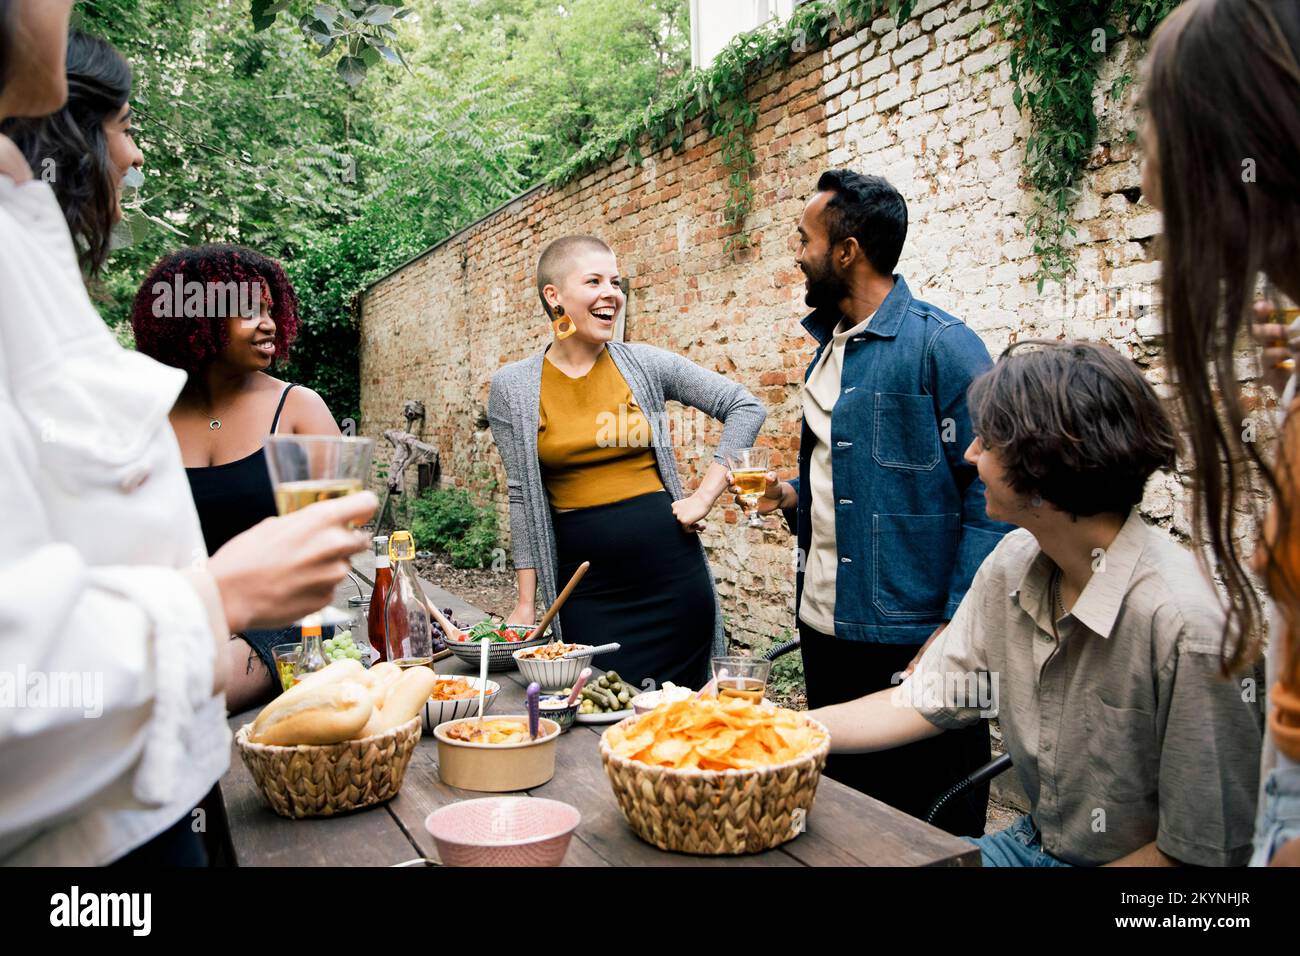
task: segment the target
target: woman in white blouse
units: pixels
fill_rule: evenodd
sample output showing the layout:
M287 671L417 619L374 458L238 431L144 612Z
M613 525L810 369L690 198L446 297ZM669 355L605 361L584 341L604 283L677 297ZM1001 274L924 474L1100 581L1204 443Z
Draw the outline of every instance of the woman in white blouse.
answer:
M183 841L193 808L228 768L230 749L223 691L229 669L229 635L250 626L282 626L328 602L352 555L367 546L366 536L348 525L368 519L378 502L369 492L317 505L284 518L267 519L208 558L168 415L186 375L118 346L88 299L62 212L47 184L35 179L15 145L0 135L0 510L0 864L102 864L163 836ZM53 113L65 99L64 53L72 0L0 0L0 119Z

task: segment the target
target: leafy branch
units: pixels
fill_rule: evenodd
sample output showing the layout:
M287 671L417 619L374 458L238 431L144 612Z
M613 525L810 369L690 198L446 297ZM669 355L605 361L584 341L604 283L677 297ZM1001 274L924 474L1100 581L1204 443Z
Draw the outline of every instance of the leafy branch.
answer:
M371 3L366 0L342 0L336 3L320 3L312 5L310 11L299 18L298 27L317 47L317 56L323 58L338 50L342 50L335 68L349 87L356 88L364 81L368 69L384 61L409 68L397 42L399 34L393 24L415 12L400 0L393 3ZM281 14L296 6L294 0L252 0L251 12L255 30L260 31L270 28Z

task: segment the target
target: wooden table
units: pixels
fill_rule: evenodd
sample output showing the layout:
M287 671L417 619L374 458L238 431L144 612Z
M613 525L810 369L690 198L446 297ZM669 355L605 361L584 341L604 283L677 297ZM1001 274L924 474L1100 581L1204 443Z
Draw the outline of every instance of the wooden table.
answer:
M616 803L597 750L603 726L577 724L558 741L555 776L546 784L521 794L561 800L575 806L583 815L563 865L578 866L979 866L977 848L823 775L803 834L773 851L739 857L704 857L664 852L640 840L630 829ZM387 804L332 818L291 820L277 816L267 807L232 743L231 766L220 785L236 860L239 865L389 865L422 857L437 860L435 845L423 825L426 814L449 803L485 795L448 787L438 779L436 741L427 732L416 747L399 795ZM503 687L492 708L492 713L524 713L524 684L517 670L489 675ZM437 663L439 674L470 674L473 669L454 658ZM253 719L255 710L230 718L232 732Z

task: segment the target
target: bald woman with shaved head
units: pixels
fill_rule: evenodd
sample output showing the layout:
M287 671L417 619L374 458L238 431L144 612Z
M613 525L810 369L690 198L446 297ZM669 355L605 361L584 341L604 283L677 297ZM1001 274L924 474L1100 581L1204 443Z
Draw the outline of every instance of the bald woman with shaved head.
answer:
M661 348L612 340L626 301L614 252L596 236L565 236L546 246L537 265L537 289L554 337L541 352L501 368L493 377L488 411L491 428L508 477L511 538L519 596L508 623L534 623L539 603L545 608L583 560L592 566L561 611L555 626L562 640L590 645L618 641L622 650L601 658L601 666L648 690L667 681L699 688L707 679L710 656L725 652L721 614L699 533L714 503L727 486L726 451L752 446L766 416L763 406L743 386ZM665 415L665 402L676 401L702 411L723 423L722 438L709 467L692 494L685 493Z

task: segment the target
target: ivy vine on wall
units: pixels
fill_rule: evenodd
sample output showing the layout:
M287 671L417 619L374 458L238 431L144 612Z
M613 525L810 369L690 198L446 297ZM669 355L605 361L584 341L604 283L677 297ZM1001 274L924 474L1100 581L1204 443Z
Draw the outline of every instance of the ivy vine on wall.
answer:
M868 25L876 18L889 15L897 25L909 19L916 0L824 0L799 6L789 20L740 35L721 51L708 68L691 71L669 94L610 135L592 140L566 163L553 171L548 180L560 185L610 160L626 149L631 165L643 163L642 140L646 138L651 151L667 146L676 151L684 147L686 125L699 116L712 137L720 138L720 157L728 173L728 196L722 216L732 231L725 245L729 252L749 244L743 226L755 197L749 179L755 159L750 138L759 118L747 95L749 81L769 68L786 66L795 56L824 47L834 32L851 33Z
M1097 121L1092 98L1102 61L1122 31L1146 38L1179 0L993 0L984 25L997 28L1012 45L1010 60L1016 107L1028 112L1031 127L1026 146L1026 178L1036 197L1027 228L1033 239L1039 291L1047 280L1061 281L1073 273L1070 214L1077 191L1077 180L1096 141ZM746 96L749 82L768 68L786 66L796 55L826 47L834 33L849 34L886 15L899 26L912 16L916 0L821 0L799 6L789 20L735 37L707 69L691 71L672 92L613 133L593 140L548 177L552 184L566 183L626 151L631 165L643 163L643 147L683 149L687 124L698 116L712 137L720 138L720 157L728 172L728 194L723 220L732 230L726 247L730 252L749 243L743 226L754 199L749 177L755 159L750 138L757 122L757 112ZM1120 96L1128 82L1117 81L1110 94Z
M1069 239L1076 233L1068 218L1077 194L1076 182L1096 141L1097 125L1093 94L1102 61L1122 30L1144 38L1177 4L1179 0L994 0L986 23L997 22L1012 45L1010 63L1015 106L1029 113L1031 128L1026 144L1026 174L1035 195L1034 208L1027 222L1038 262L1037 279L1039 292L1048 280L1061 282L1075 270ZM1126 75L1113 85L1111 95L1118 98L1132 78Z

